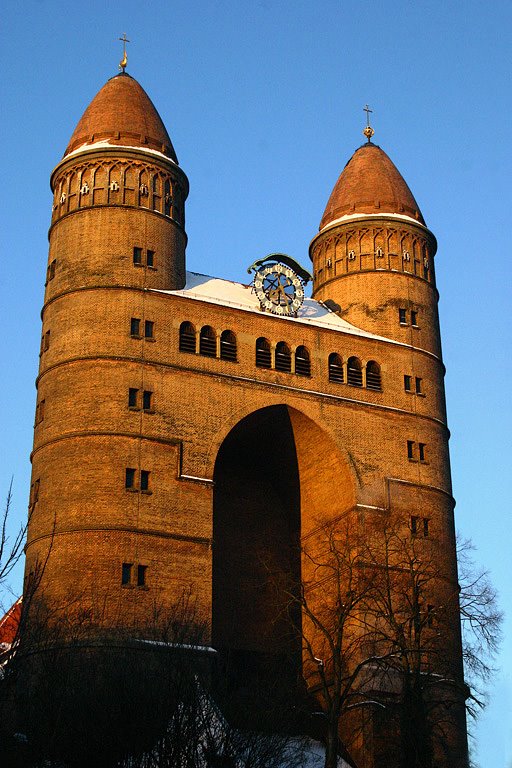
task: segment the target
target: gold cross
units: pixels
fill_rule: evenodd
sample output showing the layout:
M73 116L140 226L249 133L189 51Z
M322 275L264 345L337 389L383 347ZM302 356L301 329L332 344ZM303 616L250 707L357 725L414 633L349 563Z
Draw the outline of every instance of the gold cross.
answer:
M123 42L123 58L119 64L120 70L121 68L124 74L124 72L127 65L127 62L126 43L131 41L127 40L126 33L123 33L123 37L120 37L119 40Z
M374 112L372 111L367 104L362 110L366 112L367 124L363 132L368 141L369 144L374 134L374 130L370 125L369 114Z

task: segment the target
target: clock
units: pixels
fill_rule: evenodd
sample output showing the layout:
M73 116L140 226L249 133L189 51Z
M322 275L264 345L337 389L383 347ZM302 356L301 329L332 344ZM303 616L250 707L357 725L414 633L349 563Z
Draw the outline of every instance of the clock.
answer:
M292 268L282 263L276 263L261 267L256 271L254 278L254 290L260 302L261 308L277 315L296 315L304 300L304 286L302 280Z

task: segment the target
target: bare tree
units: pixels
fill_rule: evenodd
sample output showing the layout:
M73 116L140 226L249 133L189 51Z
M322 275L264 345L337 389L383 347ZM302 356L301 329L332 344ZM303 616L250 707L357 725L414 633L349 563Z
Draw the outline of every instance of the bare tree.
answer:
M26 536L27 524L20 525L13 535L9 535L13 479L11 479L0 524L0 610L6 609L6 592L12 593L8 584L8 579L12 571L19 561L23 554L24 545Z

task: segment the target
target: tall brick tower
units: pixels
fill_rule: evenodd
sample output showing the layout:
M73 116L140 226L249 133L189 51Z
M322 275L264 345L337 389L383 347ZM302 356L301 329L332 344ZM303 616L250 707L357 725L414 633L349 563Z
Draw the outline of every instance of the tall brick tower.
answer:
M447 721L449 756L435 755L442 768L465 768L467 763L459 618L453 510L434 262L436 243L408 186L388 156L370 140L352 155L335 186L310 249L313 266L313 298L301 299L302 280L307 273L284 254L274 254L266 268L256 261L252 286L185 271L184 203L189 189L164 125L145 91L124 71L107 82L87 108L51 178L53 203L38 386L26 574L36 574L40 600L58 609L86 608L96 626L144 629L154 609L165 612L186 591L195 596L211 627L211 644L239 670L257 678L265 663L287 672L287 685L304 663L301 636L282 620L290 595L298 595L306 568L303 548L330 525L340 523L354 533L354 545L392 523L416 553L414 563L435 562L436 576L419 607L431 638L441 634L430 621L440 606L451 603L450 620L442 630L443 672L456 692ZM398 768L397 751L386 749L378 710L341 734L359 768ZM440 679L441 670L422 657L419 668ZM376 674L366 687L381 696L381 678ZM388 684L388 701L399 695L396 684Z

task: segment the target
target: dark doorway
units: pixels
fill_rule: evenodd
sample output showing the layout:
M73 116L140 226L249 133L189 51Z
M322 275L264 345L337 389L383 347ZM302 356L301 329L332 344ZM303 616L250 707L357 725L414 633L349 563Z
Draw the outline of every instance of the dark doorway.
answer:
M287 406L273 406L258 411L245 418L231 430L220 448L215 465L213 552L212 640L220 653L221 665L229 680L230 700L240 711L244 698L269 700L296 694L301 662L300 612L294 603L300 587L300 491L298 465L293 431Z

